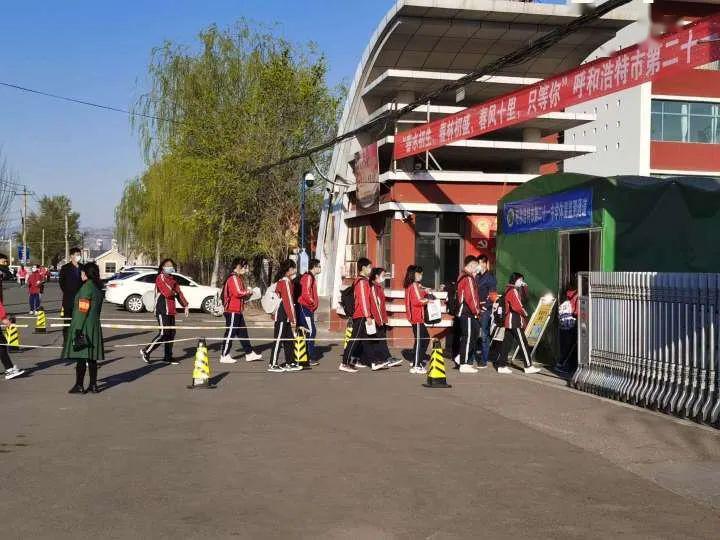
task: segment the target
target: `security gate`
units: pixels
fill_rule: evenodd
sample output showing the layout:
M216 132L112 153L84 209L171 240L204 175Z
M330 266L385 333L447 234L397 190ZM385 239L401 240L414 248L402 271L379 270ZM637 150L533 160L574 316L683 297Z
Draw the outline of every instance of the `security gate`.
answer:
M577 389L716 426L720 416L720 356L718 352L718 302L720 298L720 274L625 272L589 272L589 279L582 279L580 319L585 315L587 328L579 332L578 355L578 368L571 383ZM587 314L581 313L587 305Z

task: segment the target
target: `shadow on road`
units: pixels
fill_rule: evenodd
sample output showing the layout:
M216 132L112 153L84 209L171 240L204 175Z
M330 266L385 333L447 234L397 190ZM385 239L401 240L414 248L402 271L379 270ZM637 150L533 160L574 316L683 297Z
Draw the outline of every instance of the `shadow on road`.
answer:
M98 380L102 385L99 390L104 391L124 383L129 383L137 380L151 373L168 366L169 364L162 362L151 363L153 364L144 365L135 369L129 370L125 372L113 374L106 377L102 377Z
M209 383L212 385L218 385L218 383L224 379L230 372L228 371L224 371L214 376L209 378Z
M104 343L136 337L147 334L149 332L144 331L140 332L129 332L121 334L118 334L107 337L104 336Z

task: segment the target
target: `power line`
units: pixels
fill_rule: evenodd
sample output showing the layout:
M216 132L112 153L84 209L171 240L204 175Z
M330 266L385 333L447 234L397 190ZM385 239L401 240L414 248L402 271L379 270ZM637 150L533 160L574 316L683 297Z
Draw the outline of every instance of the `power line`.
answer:
M179 121L171 119L159 117L152 115L136 112L111 106L65 96L44 91L30 88L15 84L0 81L0 85L25 92L39 95L69 102L88 106L110 111L117 112L131 116L136 116L164 122L181 123Z
M323 143L255 169L250 172L256 174L299 159L307 158L312 155L332 147L345 140L371 130L382 124L382 130L389 122L393 122L417 108L448 92L454 91L485 76L491 75L506 67L522 63L545 51L558 42L595 20L615 9L631 2L633 0L610 0L590 10L568 23L553 30L524 46L460 78L424 95L398 110L385 112L363 126L347 132Z

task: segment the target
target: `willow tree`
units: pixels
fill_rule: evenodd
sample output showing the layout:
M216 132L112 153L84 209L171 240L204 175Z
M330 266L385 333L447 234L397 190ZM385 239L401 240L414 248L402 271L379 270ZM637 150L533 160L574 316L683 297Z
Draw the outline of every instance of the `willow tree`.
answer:
M139 134L149 169L141 179L143 196L133 210L124 207L137 193L128 193L121 203L121 217L135 212L140 204L142 216L133 220L134 236L146 244L156 238L155 251L169 253L186 261L213 260L213 282L217 277L222 253L262 254L276 260L287 255L288 246L297 239L300 173L310 164L298 161L259 175L253 173L258 167L326 139L334 132L343 92L329 89L326 81L327 69L325 58L311 45L298 47L272 34L251 29L244 21L225 31L212 26L199 33L200 50L168 42L153 51L149 68L150 90L135 103L135 128Z

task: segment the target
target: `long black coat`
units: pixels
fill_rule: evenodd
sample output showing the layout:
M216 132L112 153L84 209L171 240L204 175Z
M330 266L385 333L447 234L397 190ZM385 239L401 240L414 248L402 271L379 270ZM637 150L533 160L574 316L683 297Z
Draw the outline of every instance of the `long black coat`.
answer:
M83 284L80 275L80 269L75 267L72 263L67 263L61 267L59 274L59 285L63 293L62 306L66 317L69 317L73 311L75 296Z

